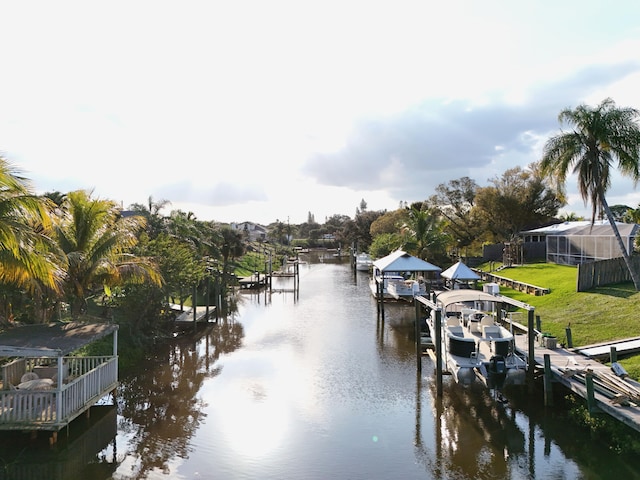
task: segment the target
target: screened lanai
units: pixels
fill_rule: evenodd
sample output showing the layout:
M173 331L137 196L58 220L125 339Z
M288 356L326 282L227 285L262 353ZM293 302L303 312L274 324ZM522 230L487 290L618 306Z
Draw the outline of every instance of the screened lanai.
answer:
M520 233L526 240L537 239L546 243L546 261L559 264L570 265L575 265L598 260L603 260L622 256L619 244L608 221L597 221L593 225L588 221L580 222L566 222ZM617 227L628 252L632 252L639 225L635 224L617 223Z

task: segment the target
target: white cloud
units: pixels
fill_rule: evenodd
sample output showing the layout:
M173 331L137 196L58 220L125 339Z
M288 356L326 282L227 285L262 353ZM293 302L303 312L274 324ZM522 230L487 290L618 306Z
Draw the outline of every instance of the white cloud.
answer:
M173 207L195 212L198 218L228 221L249 219L266 223L287 217L294 223L305 221L309 211L319 220L336 213L352 216L363 197L372 209L395 209L400 201L427 199L437 184L469 174L481 183L515 165L527 165L538 158L544 138L558 130L557 112L582 102L597 103L609 95L621 105L640 106L636 87L640 70L637 55L640 33L635 23L640 6L630 1L605 7L598 2L540 2L530 3L480 2L250 1L193 1L185 2L115 1L100 5L80 1L1 2L0 59L4 71L0 79L0 150L30 176L39 190L93 189L97 195L128 203L144 203L149 196L170 200ZM615 185L611 197L636 200L632 189Z

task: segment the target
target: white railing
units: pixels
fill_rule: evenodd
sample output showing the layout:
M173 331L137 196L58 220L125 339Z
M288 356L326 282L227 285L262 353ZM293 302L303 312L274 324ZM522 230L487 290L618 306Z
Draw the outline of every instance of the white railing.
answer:
M118 372L117 357L108 356L98 357L65 357L64 362L69 366L67 382L54 390L4 390L0 391L0 429L23 428L29 425L43 427L48 425L55 426L63 426L84 411L107 393L116 387Z

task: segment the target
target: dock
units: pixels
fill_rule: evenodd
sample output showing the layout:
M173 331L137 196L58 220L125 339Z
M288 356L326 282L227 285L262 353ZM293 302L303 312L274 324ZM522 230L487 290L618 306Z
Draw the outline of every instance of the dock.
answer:
M238 281L241 288L255 289L264 287L267 283L267 275L254 274L252 275L238 278Z
M618 347L623 354L628 354L640 346L640 338L621 340L611 343L572 349L570 340L566 349L564 345L557 346L557 339L541 332L538 318L538 326L534 329L534 309L527 304L502 296L497 296L501 302L527 311L527 326L508 318L498 319L514 336L516 354L527 359L527 383L531 389L535 380L542 378L544 389L544 402L546 406L553 406L553 384L560 384L586 401L589 414L605 413L640 433L640 383L630 378L617 361ZM430 349L435 349L436 377L436 391L439 396L442 391L442 376L445 372L440 351L442 343L441 335L442 307L426 297L416 295L414 299L416 314L415 328L417 368L419 373L422 368L422 358L426 353L431 354ZM427 307L427 314L434 313L436 338L432 339L422 336L421 329L422 307ZM605 365L602 360L611 360L611 366ZM609 359L603 353L609 350Z
M177 327L191 326L195 324L203 323L207 323L212 316L215 316L216 308L215 306L197 306L194 314L194 309L190 307L180 310L180 305L171 305L172 310L176 311L177 316L174 322Z
M534 349L535 367L539 372L544 373L548 364L553 383L559 383L587 401L587 405L592 413L603 412L622 422L631 428L640 432L640 383L633 380L624 375L620 376L610 367L593 358L583 355L579 349L568 349L555 346L549 349L536 341ZM528 353L528 334L515 335L517 349L526 354Z

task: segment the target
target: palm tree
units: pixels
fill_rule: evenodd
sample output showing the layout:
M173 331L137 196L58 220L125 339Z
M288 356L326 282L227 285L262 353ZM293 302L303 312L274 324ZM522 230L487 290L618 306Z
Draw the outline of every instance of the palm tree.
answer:
M623 175L631 177L636 184L640 178L640 129L636 121L640 112L632 108L618 108L612 99L606 99L596 108L582 104L572 110L566 109L560 112L558 119L561 124L565 123L572 127L571 131L561 133L550 138L545 145L541 165L542 171L563 186L568 174L576 174L578 179L578 189L585 203L591 202L592 212L591 224L595 221L597 209L603 211L610 223L616 237L636 290L640 290L640 278L631 263L630 256L617 228L614 218L606 200L605 195L611 184L611 172L616 160L618 168Z
M87 297L101 288L121 285L128 281L134 283L152 282L159 285L162 281L156 264L149 259L135 256L131 252L132 247L138 242L137 235L145 226L144 217L136 215L122 216L116 204L108 200L92 199L90 193L80 190L72 192L67 195L61 217L58 218L55 227L56 239L64 255L66 273L64 286L66 295L71 305L71 314L74 319L85 310Z
M408 210L406 223L402 226L402 231L404 238L404 247L407 252L415 255L422 259L432 258L445 251L448 235L443 231L444 225L432 209L423 209L421 204L414 204Z
M0 282L7 283L32 291L42 288L58 289L61 271L57 268L55 256L50 253L52 244L49 234L51 225L47 200L32 193L28 180L20 175L19 171L0 155Z

